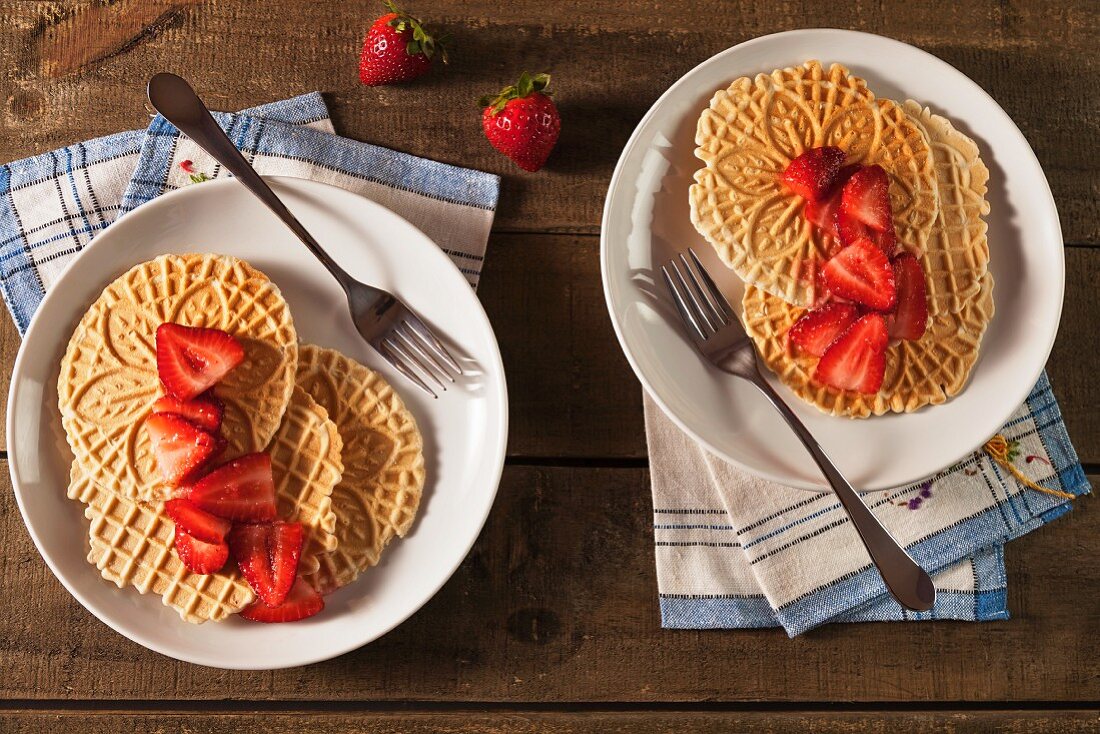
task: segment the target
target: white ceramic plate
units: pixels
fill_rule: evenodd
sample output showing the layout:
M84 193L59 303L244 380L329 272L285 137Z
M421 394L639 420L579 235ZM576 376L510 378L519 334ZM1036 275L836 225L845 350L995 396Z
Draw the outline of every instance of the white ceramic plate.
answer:
M382 206L340 189L309 181L274 178L271 185L306 227L353 276L395 292L454 344L477 375L470 385L432 400L397 374L360 339L350 319L343 294L331 276L274 216L232 179L186 187L140 207L105 230L76 259L47 294L26 334L12 374L7 422L10 469L16 497L31 536L55 575L88 610L123 635L153 650L184 661L222 668L269 669L302 665L334 657L376 639L414 613L443 585L467 554L488 515L502 471L507 435L507 401L503 369L493 331L471 287L445 254L418 229ZM88 524L79 505L65 498L71 456L60 427L56 387L59 364L73 327L104 286L133 265L165 253L220 252L244 258L271 277L286 296L302 341L333 347L383 373L413 411L424 436L427 482L418 517L409 535L390 544L379 566L327 598L322 614L299 623L264 625L233 618L223 623L187 624L157 597L114 587L86 561Z
M996 312L967 388L949 403L912 413L857 421L825 416L773 381L854 485L870 491L914 482L956 462L996 432L1037 381L1055 338L1061 311L1064 282L1063 243L1055 205L1042 170L1022 134L996 102L959 71L923 51L891 39L851 31L814 29L786 32L754 39L714 56L682 77L651 108L628 142L616 168L605 204L601 246L604 286L611 317L623 349L646 390L678 425L717 455L760 476L791 486L816 489L826 486L807 452L753 387L703 364L687 340L659 282L656 286L652 270L689 245L701 254L732 302L739 305L744 287L691 225L687 190L700 163L693 155L696 122L714 92L741 76L767 72L813 59L844 64L879 96L899 100L912 98L949 117L956 127L976 140L991 171L989 233Z

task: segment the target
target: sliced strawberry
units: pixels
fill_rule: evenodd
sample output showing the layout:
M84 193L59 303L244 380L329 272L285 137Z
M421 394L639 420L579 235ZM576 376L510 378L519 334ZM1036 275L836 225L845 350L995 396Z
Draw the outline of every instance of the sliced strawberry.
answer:
M190 487L181 488L176 496L189 500L202 509L220 517L232 520L249 521L273 520L276 516L275 490L270 457L267 453L253 453L235 459L215 469Z
M823 355L830 345L855 321L859 314L859 310L855 305L833 301L820 308L806 312L797 320L788 333L789 341L802 353L817 356Z
M234 556L243 576L260 598L273 595L273 583L269 553L267 545L268 526L263 524L236 524L227 538Z
M836 215L840 201L839 195L833 195L821 201L808 200L804 205L803 214L808 221L824 233L839 237L836 222Z
M284 601L297 575L297 570L303 538L302 526L298 523L276 522L269 524L243 524L235 526L229 535L229 541L242 574L261 600L269 606L276 606Z
M320 594L302 579L298 578L294 582L287 597L280 605L273 607L267 605L260 601L255 602L241 611L240 616L251 621L270 623L291 622L300 620L314 615L323 610L324 602Z
M897 241L896 234L892 220L886 230L878 231L868 228L867 231L869 239L871 239L887 257L892 257L895 253L897 249Z
M228 442L226 438L219 433L214 435L215 444L215 448L210 460L212 462L218 459L225 451L228 447Z
M181 400L170 395L166 395L159 398L153 403L152 410L155 413L173 414L188 420L203 429L212 433L219 430L222 420L224 408L220 401L212 395L203 395L191 400Z
M164 509L175 525L194 538L209 543L219 543L224 540L231 527L230 521L218 517L202 510L188 500L180 499L172 499L165 502Z
M858 164L849 164L841 168L834 179L833 188L834 193L840 194L842 188L855 173L864 167Z
M174 535L174 544L177 554L184 565L195 573L202 574L210 574L221 570L227 562L230 548L226 542L209 543L191 536L177 524Z
M884 231L891 226L892 216L889 195L889 178L884 169L877 165L873 165L862 168L854 173L844 186L842 192L841 210L851 217L878 231Z
M232 369L244 359L244 347L231 335L221 330L191 327L165 322L158 327L156 337L157 367L160 379L169 394L182 400L191 400L218 382Z
M910 340L918 340L924 335L927 326L928 314L925 275L920 263L913 255L906 253L895 258L893 265L897 289L897 308L889 324L889 336Z
M845 156L844 152L836 147L827 146L808 150L791 161L780 177L783 183L794 193L811 201L821 201L832 187L838 173L844 164Z
M862 238L866 238L871 230L860 221L856 219L846 212L842 207L838 207L835 211L835 224L837 233L840 240L845 246L849 245Z
M218 449L218 443L215 437L176 415L152 414L145 420L145 428L149 434L158 468L165 482L172 487L177 487L195 475L215 454Z
M822 278L832 294L866 305L874 310L888 310L893 308L896 302L896 290L893 270L884 253L867 238L861 238L843 249L827 262L822 270Z
M297 576L300 557L304 539L304 531L301 523L279 522L273 525L273 541L269 538L269 546L271 554L271 568L273 595L277 603L281 603L287 596Z
M892 257L897 249L896 242L896 235L892 220L886 230L880 232L869 227L851 216L844 213L843 209L836 209L836 232L841 242L845 244L851 244L862 237L871 240L888 257Z
M872 395L879 390L883 381L885 366L885 353L889 338L884 318L881 314L869 313L859 318L832 344L822 357L815 370L814 377L817 381L841 390L849 390Z
M854 173L861 167L854 164L842 167L836 175L831 189L827 195L819 201L808 200L804 206L803 212L805 217L821 231L837 239L841 238L836 219L840 206L843 186Z

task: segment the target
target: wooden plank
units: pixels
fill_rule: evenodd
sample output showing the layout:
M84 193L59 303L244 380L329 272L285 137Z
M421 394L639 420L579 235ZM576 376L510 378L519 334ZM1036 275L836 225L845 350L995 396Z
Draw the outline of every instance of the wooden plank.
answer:
M1082 461L1094 465L1100 463L1100 384L1095 377L1095 355L1100 354L1100 333L1095 326L1100 323L1100 303L1095 296L1097 280L1100 276L1100 248L1067 248L1065 297L1058 335L1046 368L1063 414L1069 434ZM995 298L1012 296L1002 290Z
M336 734L350 731L374 734L460 734L476 732L503 734L651 734L662 732L777 734L796 731L823 734L854 734L858 732L895 732L949 734L984 734L992 731L1024 734L1066 734L1095 731L1100 722L1096 710L1078 710L1039 712L955 711L933 712L908 711L890 712L864 711L828 712L699 712L691 711L550 713L517 711L497 712L393 712L317 713L268 712L217 714L190 712L87 712L66 710L0 713L0 729L12 734L112 734L123 731L193 734L265 734L286 733Z
M235 109L314 89L325 91L338 129L347 136L502 174L505 178L497 225L504 230L597 232L607 182L622 146L648 107L675 79L714 53L755 36L796 27L848 27L884 34L917 44L959 68L992 94L1024 131L1050 178L1068 242L1100 243L1100 208L1096 179L1100 156L1095 100L1100 94L1100 76L1094 46L1100 23L1089 2L968 5L964 15L951 0L918 3L896 0L874 4L808 4L789 0L768 4L766 12L750 2L622 2L598 9L574 0L559 3L437 2L422 9L455 37L450 68L402 87L364 88L357 82L357 57L373 8L357 3L282 2L275 13L265 4L236 1L193 5L182 1L99 3L1 0L0 101L6 130L0 140L0 159L9 160L87 138L146 124L144 81L153 70L172 69L187 74L214 107ZM546 171L525 175L483 141L475 99L510 82L525 68L552 71L564 120L561 142Z
M495 508L477 544L446 587L409 621L371 645L328 662L289 671L265 672L218 671L174 662L126 640L88 614L49 573L22 527L7 480L7 467L0 465L0 548L0 598L6 600L0 626L0 699L133 700L161 699L269 701L273 700L543 702L715 702L1092 701L1100 700L1100 642L1095 633L1100 626L1100 535L1095 531L1100 508L1085 499L1066 517L1007 546L1011 621L981 624L949 622L828 626L790 641L781 630L662 631L657 608L647 471L636 469L507 467ZM84 554L81 540L74 538L74 553Z
M479 295L493 324L504 357L511 405L509 455L527 457L597 457L644 458L647 454L642 423L640 387L618 345L607 314L599 273L598 240L592 236L497 234L492 237ZM1100 386L1088 355L1100 354L1100 335L1094 325L1100 322L1100 301L1094 297L1095 284L1100 281L1100 248L1067 248L1066 298L1059 336L1047 367L1071 434L1083 462L1100 463ZM20 342L9 317L0 315L0 362L9 368L0 372L0 407L6 407L8 380ZM996 298L1010 298L1008 291L999 290Z
M523 456L645 456L641 408L641 389L622 352L610 323L599 274L598 239L591 236L495 235L492 239L479 292L500 343L508 381L510 408L509 454Z

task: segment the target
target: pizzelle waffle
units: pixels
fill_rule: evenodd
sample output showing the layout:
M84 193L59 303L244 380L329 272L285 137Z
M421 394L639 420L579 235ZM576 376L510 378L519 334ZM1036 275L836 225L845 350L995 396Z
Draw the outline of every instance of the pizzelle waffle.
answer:
M916 256L927 241L938 214L938 193L931 149L922 128L896 102L876 99L865 83L838 63L826 69L816 60L802 65L735 80L727 89L717 91L698 120L695 155L706 165L697 171L689 193L693 225L743 281L796 305L809 306L817 302L817 268L826 258L832 245L801 216L802 201L786 192L779 177L791 160L812 147L838 146L847 153L847 163L879 164L891 178L890 196L898 238Z
M155 344L156 328L165 322L221 329L240 339L247 357L214 391L226 406L222 430L229 444L225 458L263 449L278 429L293 388L297 354L297 338L290 312L278 288L263 274L238 258L207 254L166 255L138 265L110 284L86 312L69 342L58 379L59 405L67 438L83 474L102 487L121 496L145 500L165 497L166 489L160 481L148 436L141 427L159 393Z
M193 623L222 620L249 605L254 599L253 591L239 575L235 564L231 562L220 572L202 575L190 572L174 551L174 524L164 511L162 502L148 504L131 500L104 489L86 475L75 460L72 466L68 496L85 504L85 516L90 520L88 561L97 567L103 577L121 588L132 586L143 594L151 592L160 596L164 604L177 610L184 620Z
M332 505L332 491L340 481L344 468L341 458L343 441L335 423L328 416L328 411L296 385L282 422L269 447L275 483L277 512L280 518L303 524L304 538L298 569L304 575L315 573L320 567L318 556L332 552L338 546L335 532L337 518Z
M355 580L363 570L378 563L381 552L394 537L403 537L412 526L422 495L425 477L422 439L414 418L394 391L377 373L336 351L304 344L300 348L297 377L298 384L327 410L343 438L343 477L332 493L332 508L336 515L337 547L332 553L318 557L320 569L306 578L319 592L328 593Z
M912 100L907 100L902 107L923 130L932 147L940 202L936 226L930 232L923 248L922 266L927 276L929 314L934 317L942 311L957 312L982 288L982 280L987 271L990 255L986 233L987 225L982 218L990 212L986 196L989 170L981 160L978 148L974 141L956 130L946 118L936 115Z
M987 271L989 255L985 223L980 218L990 210L985 197L988 171L980 161L975 143L954 129L948 121L909 101L904 108L925 129L934 154L941 205L936 225L926 239L922 261L928 294L929 322L926 332L918 341L898 341L888 346L882 388L872 396L823 386L812 379L816 358L798 356L788 347L786 333L804 311L755 287L747 286L743 301L743 322L763 360L788 388L826 413L859 418L891 412L911 412L924 406L942 403L962 390L978 355L981 340L994 312L992 275Z

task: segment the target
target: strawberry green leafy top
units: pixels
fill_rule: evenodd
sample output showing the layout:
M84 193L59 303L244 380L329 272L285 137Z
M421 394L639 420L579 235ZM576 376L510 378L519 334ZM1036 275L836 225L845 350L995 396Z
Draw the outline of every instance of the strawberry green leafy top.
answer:
M405 13L398 8L393 0L383 0L385 5L395 16L387 24L399 32L411 30L413 39L406 44L406 53L411 56L422 53L427 57L431 58L438 53L440 58L446 64L448 60L445 45L447 39L443 37L436 39L427 33L420 20Z
M502 111L508 102L513 99L522 99L534 93L540 93L546 96L552 95L547 89L550 82L550 75L543 73L532 75L524 71L515 85L510 85L501 90L496 97L486 95L479 99L479 105L482 109L491 105L493 116Z

